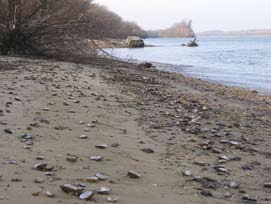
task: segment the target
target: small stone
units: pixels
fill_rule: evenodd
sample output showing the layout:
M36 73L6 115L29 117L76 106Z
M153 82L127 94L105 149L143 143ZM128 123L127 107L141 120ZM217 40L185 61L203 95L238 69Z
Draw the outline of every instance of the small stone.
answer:
M227 156L221 156L217 157L221 160L224 160L229 161L231 159Z
M103 173L96 173L96 175L95 176L100 180L104 181L108 179L108 176Z
M44 170L48 172L49 172L53 171L54 167L55 166L49 165L47 165Z
M101 149L106 149L107 147L107 145L106 144L102 144L100 145L96 145L96 148Z
M98 191L97 189L97 193L100 194L110 194L111 190L110 188L106 187L101 187Z
M182 174L185 176L192 176L192 172L188 170L184 171L182 171Z
M11 182L22 182L22 179L17 178L13 178L12 177Z
M46 172L42 175L47 176L54 176L54 172Z
M127 174L130 178L135 178L133 179L141 178L141 175L138 173L134 171L128 171Z
M87 139L89 137L86 135L80 135L79 138L82 139Z
M230 141L230 144L234 146L240 145L239 144L239 142L235 141Z
M228 198L232 197L232 194L227 192L227 193L224 194L224 198Z
M87 127L94 128L97 126L93 124L87 124Z
M208 110L208 108L204 106L205 107L202 107L203 112L204 111Z
M206 190L202 190L201 192L201 196L202 195L206 197L213 197L213 195L210 191Z
M256 198L252 198L250 195L246 194L241 198L244 200L252 202L257 202L257 199Z
M9 134L13 134L14 132L15 131L8 128L3 130L5 131L5 133Z
M214 153L221 154L223 152L223 148L219 147L213 147L212 150Z
M226 166L222 165L216 165L218 166L214 166L214 169L219 173L225 174L229 174L229 170L224 167Z
M49 198L55 197L55 194L49 191L46 191L45 193L47 197L51 197Z
M16 160L9 160L5 162L8 164L17 165L18 164Z
M43 163L40 163L36 164L32 167L37 170L44 171L47 166L47 164Z
M240 184L235 182L236 181L230 181L228 185L229 187L235 189L239 188Z
M107 197L107 202L114 203L118 202L118 198L117 197L111 198L113 197Z
M47 107L46 107L42 109L44 110L42 111L49 111L51 109Z
M86 188L86 184L84 183L78 183L78 186L81 187Z
M46 159L42 156L38 156L37 155L36 160L44 160Z
M150 153L154 153L154 150L150 148L145 148L141 149L142 152L150 154Z
M103 156L92 156L88 159L95 161L100 161L105 157Z
M29 140L33 139L33 136L29 134L25 134L21 135L21 138L24 139Z
M36 192L32 193L32 196L36 197L40 195L41 192Z
M44 182L44 178L40 177L38 177L33 181L36 183L40 184Z
M61 191L63 191L67 193L72 193L76 195L78 195L82 193L84 189L82 187L78 187L74 185L70 184L65 184L59 187L63 190Z
M93 177L87 177L86 180L87 182L92 183L96 183L99 179L95 176L91 176Z
M15 101L20 101L22 100L18 97L15 97Z
M78 158L77 156L68 156L66 159L67 161L72 162L76 162Z
M111 145L111 147L116 148L117 148L121 145L119 143L115 143Z
M231 142L228 140L220 140L221 145L222 144L227 144Z
M271 182L266 182L268 183L264 183L264 187L267 188L271 188Z
M79 197L81 200L89 201L90 200L94 197L95 193L95 191L87 191L82 193L81 193Z

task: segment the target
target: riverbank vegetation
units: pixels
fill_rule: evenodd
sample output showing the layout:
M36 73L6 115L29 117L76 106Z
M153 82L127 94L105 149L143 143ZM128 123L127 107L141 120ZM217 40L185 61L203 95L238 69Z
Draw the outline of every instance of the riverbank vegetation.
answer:
M120 16L101 5L95 3L91 0L0 0L0 54L3 55L17 54L22 55L33 55L53 57L58 57L70 55L77 56L96 56L98 48L102 41L106 41L106 39L125 39L129 36L137 36L142 38L151 37L193 37L194 33L191 25L191 21L184 21L174 26L169 29L156 31L148 32L143 29L135 23L124 21Z
M49 56L73 54L76 55L95 55L97 49L89 49L95 45L94 40L109 38L124 38L130 35L136 35L142 37L146 37L147 33L135 23L123 21L121 17L102 6L94 3L88 0L0 0L0 53L3 55L13 54L34 55L45 55Z

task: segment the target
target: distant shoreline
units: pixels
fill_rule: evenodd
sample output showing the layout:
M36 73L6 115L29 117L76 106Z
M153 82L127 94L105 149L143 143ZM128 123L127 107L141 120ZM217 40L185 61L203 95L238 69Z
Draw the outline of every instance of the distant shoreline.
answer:
M244 30L230 31L214 30L199 32L195 34L199 37L205 36L212 37L220 36L223 37L231 36L242 37L242 36L247 37L258 36L262 37L265 36L270 37L271 35L271 29L254 29L250 30Z

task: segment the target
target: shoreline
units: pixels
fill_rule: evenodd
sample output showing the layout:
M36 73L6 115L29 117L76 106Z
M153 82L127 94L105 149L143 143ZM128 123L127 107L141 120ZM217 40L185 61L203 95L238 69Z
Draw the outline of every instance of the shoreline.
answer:
M117 203L145 204L154 203L181 203L188 204L243 203L250 199L262 204L268 204L271 200L269 189L264 187L264 183L270 182L271 128L271 97L259 94L245 89L225 86L194 78L142 66L105 59L81 64L48 60L38 60L19 58L0 57L1 113L0 122L2 143L0 153L6 156L1 159L2 165L0 171L2 177L1 184L8 187L4 190L0 190L0 198L3 203L50 203L55 204L60 202L77 203L81 201L75 196L66 194L58 187L66 183L84 183L89 191L105 185L113 190L109 196L119 198ZM36 156L44 157L43 163L47 163L54 167L53 176L45 177L44 183L38 184L34 182L36 177L44 177L42 172L32 169L33 164L40 162ZM87 183L85 179L100 171L109 176L109 180L96 183ZM126 176L127 170L135 170L143 176L139 179L132 179ZM107 196L96 194L95 199L97 203L107 204ZM100 162L90 161L88 156L101 155L106 157ZM65 159L70 155L75 155L79 158L74 164ZM33 139L25 140L17 136L26 133L33 135ZM53 191L56 196L52 198L46 196L45 191ZM108 144L106 149L94 148L99 144ZM10 134L3 131L11 127L16 133ZM86 139L79 139L80 134L88 135ZM6 163L13 160L17 161L15 165Z
M203 77L191 74L189 74L182 70L182 68L187 67L193 67L193 65L181 65L175 64L163 63L152 61L143 61L135 59L123 59L119 58L120 62L122 60L128 63L131 63L139 65L143 63L150 63L155 66L151 67L160 71L167 72L173 74L182 75L188 78L193 78L193 79L205 81L209 83L220 85L231 88L240 89L244 90L245 91L250 91L254 93L257 93L261 95L271 96L271 90L265 90L261 89L253 88L248 87L239 85L235 85L231 82L220 82L216 80L208 79L207 79ZM172 69L172 66L174 70L176 68L180 68L181 71L171 71L168 69Z
M208 76L202 77L204 76L195 75L187 73L181 69L184 67L193 67L193 65L183 65L169 64L165 63L149 62L152 63L156 66L160 66L163 68L158 68L159 70L166 71L170 73L173 73L183 75L187 77L196 79L206 81L210 83L222 85L226 87L238 88L243 89L247 91L256 92L259 94L264 95L271 96L271 90L252 88L248 87L244 85L244 86L237 84L235 86L233 82L220 82L217 80L208 78ZM176 67L180 68L181 71L177 72L177 71L162 70L164 69L164 65L166 67Z
M258 47L254 47L251 51L255 54L255 58L248 59L247 57L244 57L244 63L239 63L241 59L237 59L239 55L244 52L249 52L245 48L242 40L235 45L234 43L235 56L232 60L226 57L228 52L223 52L219 55L225 54L225 59L229 59L229 60L219 61L219 57L215 57L216 54L208 54L209 52L212 53L213 48L216 49L217 46L210 48L205 44L201 44L207 47L205 52L201 47L199 51L195 50L178 49L178 54L171 56L170 52L174 52L174 48L167 48L163 50L169 54L171 60L162 57L164 53L161 53L162 48L156 49L136 50L116 49L116 51L111 51L107 51L115 56L120 56L124 58L129 58L139 59L153 63L151 60L166 63L172 63L174 67L175 65L173 64L196 65L191 68L186 68L179 70L171 70L175 72L179 72L186 75L217 83L222 83L231 86L238 86L252 90L256 90L261 93L271 95L271 89L269 88L268 67L268 59L260 56L254 51ZM197 63L197 55L198 51L202 57L203 56L210 57L212 60L207 59ZM220 47L227 50L224 44L226 41L218 45ZM162 39L157 42L157 44L164 44ZM263 49L262 51L267 54L268 49ZM257 55L261 62L255 61ZM190 60L189 58L190 52L193 53ZM263 40L259 39L259 44L261 44ZM151 43L155 44L155 41L147 41ZM179 40L177 41L173 41L175 45ZM171 43L165 43L165 45L170 45ZM238 51L238 47L243 50ZM254 46L258 40L253 43ZM261 63L265 63L266 65L261 65ZM232 61L237 60L236 63ZM203 43L208 43L204 41Z

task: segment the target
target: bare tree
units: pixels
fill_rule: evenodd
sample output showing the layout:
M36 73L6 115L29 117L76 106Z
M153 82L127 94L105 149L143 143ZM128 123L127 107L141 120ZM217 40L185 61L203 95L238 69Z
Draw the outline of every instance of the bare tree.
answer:
M1 18L0 22L1 42L0 48L2 54L14 53L23 54L49 55L52 54L78 51L79 46L75 45L75 43L83 43L84 39L87 39L89 35L88 22L86 15L90 5L90 1L84 0L7 0L1 0Z

